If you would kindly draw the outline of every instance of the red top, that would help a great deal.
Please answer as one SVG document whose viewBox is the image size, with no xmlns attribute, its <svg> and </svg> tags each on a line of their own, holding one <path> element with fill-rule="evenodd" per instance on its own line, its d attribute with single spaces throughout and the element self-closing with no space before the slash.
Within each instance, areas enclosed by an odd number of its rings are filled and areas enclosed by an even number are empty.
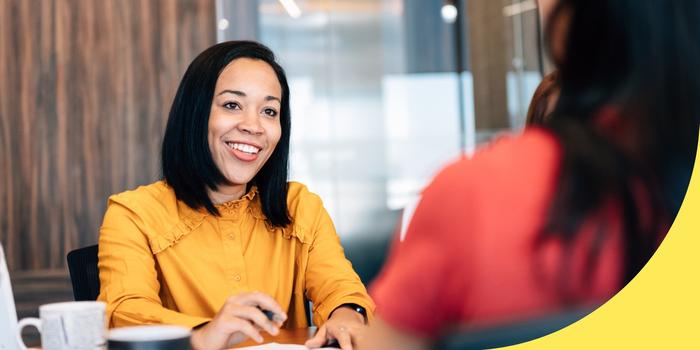
<svg viewBox="0 0 700 350">
<path fill-rule="evenodd" d="M 553 311 L 561 305 L 557 292 L 559 272 L 563 262 L 562 244 L 552 240 L 540 249 L 535 249 L 534 241 L 543 227 L 555 188 L 561 159 L 561 149 L 554 136 L 541 129 L 529 129 L 520 136 L 503 138 L 479 150 L 472 158 L 459 160 L 445 168 L 424 191 L 402 242 L 397 238 L 387 263 L 371 290 L 377 306 L 377 314 L 394 327 L 410 332 L 435 337 L 444 328 L 458 324 L 485 324 L 531 317 Z M 566 274 L 576 301 L 583 303 L 606 300 L 618 290 L 622 273 L 621 252 L 621 227 L 618 210 L 608 205 L 585 222 L 571 251 L 564 253 L 571 265 Z M 597 263 L 589 281 L 582 279 L 593 238 L 603 228 L 605 236 Z"/>
</svg>

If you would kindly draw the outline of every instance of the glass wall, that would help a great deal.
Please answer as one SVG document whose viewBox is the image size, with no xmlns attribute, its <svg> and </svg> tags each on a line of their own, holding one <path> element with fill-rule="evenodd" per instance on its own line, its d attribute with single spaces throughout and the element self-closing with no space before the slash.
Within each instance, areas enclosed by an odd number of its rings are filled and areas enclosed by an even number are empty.
<svg viewBox="0 0 700 350">
<path fill-rule="evenodd" d="M 291 91 L 292 127 L 291 179 L 305 184 L 322 198 L 335 223 L 349 256 L 365 281 L 371 280 L 383 258 L 385 247 L 401 216 L 407 217 L 421 190 L 439 168 L 452 158 L 471 153 L 478 143 L 484 142 L 500 132 L 522 128 L 528 101 L 540 79 L 536 12 L 533 1 L 468 0 L 464 1 L 388 0 L 265 0 L 251 1 L 217 0 L 218 40 L 255 39 L 271 47 L 287 72 Z"/>
</svg>

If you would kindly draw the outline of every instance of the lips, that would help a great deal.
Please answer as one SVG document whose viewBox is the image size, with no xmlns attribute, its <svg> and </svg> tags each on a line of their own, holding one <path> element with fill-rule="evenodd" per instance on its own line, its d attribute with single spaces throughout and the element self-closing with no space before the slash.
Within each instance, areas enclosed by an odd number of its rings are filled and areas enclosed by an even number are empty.
<svg viewBox="0 0 700 350">
<path fill-rule="evenodd" d="M 238 159 L 242 161 L 249 162 L 253 161 L 257 159 L 260 151 L 261 151 L 261 147 L 248 143 L 239 142 L 233 141 L 224 141 L 229 151 Z"/>
</svg>

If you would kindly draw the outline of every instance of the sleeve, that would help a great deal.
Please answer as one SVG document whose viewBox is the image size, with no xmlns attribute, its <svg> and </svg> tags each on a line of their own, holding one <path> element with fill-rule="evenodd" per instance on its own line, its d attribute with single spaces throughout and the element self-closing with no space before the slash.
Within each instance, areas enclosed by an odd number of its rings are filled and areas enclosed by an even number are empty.
<svg viewBox="0 0 700 350">
<path fill-rule="evenodd" d="M 377 304 L 377 315 L 390 325 L 403 331 L 428 337 L 436 337 L 442 329 L 459 316 L 464 302 L 468 297 L 465 282 L 465 269 L 468 265 L 468 253 L 457 238 L 470 228 L 466 227 L 472 218 L 463 216 L 471 211 L 463 203 L 469 201 L 463 187 L 464 179 L 455 178 L 456 182 L 450 180 L 450 176 L 443 172 L 423 193 L 409 224 L 404 240 L 400 242 L 400 237 L 395 237 L 389 257 L 381 273 L 371 287 L 371 294 Z M 450 203 L 445 199 L 457 197 L 461 200 Z"/>
<path fill-rule="evenodd" d="M 374 310 L 374 305 L 358 275 L 354 271 L 351 264 L 346 258 L 338 236 L 331 219 L 319 200 L 316 223 L 310 249 L 305 278 L 307 296 L 313 301 L 313 320 L 316 325 L 322 325 L 329 317 L 333 310 L 345 303 L 352 303 L 362 306 L 367 312 L 368 321 L 372 319 Z"/>
<path fill-rule="evenodd" d="M 149 324 L 169 324 L 193 327 L 208 321 L 210 319 L 186 315 L 163 307 L 159 296 L 160 286 L 155 257 L 151 251 L 147 237 L 144 233 L 144 225 L 137 214 L 122 204 L 110 200 L 100 231 L 99 242 L 99 260 L 100 294 L 98 299 L 107 303 L 106 316 L 110 327 Z"/>
</svg>

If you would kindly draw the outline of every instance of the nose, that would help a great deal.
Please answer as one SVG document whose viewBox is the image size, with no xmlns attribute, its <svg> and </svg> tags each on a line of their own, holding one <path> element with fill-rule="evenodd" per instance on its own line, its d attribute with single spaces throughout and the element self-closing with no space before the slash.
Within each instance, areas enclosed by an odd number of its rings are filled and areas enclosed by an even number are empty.
<svg viewBox="0 0 700 350">
<path fill-rule="evenodd" d="M 253 112 L 249 112 L 244 114 L 243 118 L 240 121 L 237 126 L 240 131 L 246 133 L 253 135 L 257 135 L 262 134 L 264 130 L 260 121 L 260 116 Z"/>
</svg>

